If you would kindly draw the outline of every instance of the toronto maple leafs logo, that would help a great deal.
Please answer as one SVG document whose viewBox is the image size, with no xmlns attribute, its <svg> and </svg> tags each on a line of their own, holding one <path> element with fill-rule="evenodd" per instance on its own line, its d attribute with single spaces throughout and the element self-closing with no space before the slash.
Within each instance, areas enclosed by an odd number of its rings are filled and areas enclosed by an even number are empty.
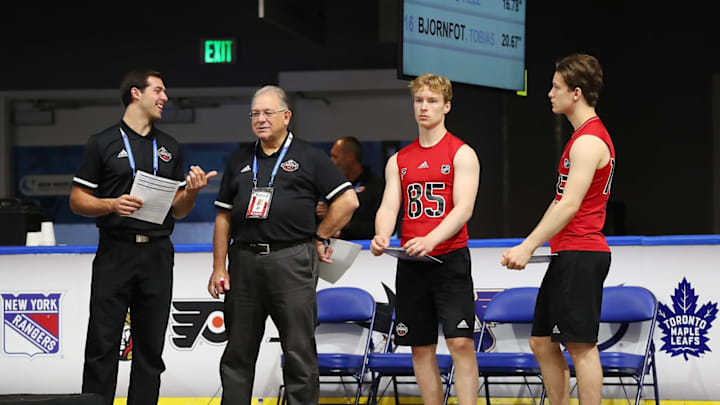
<svg viewBox="0 0 720 405">
<path fill-rule="evenodd" d="M 688 362 L 688 355 L 698 357 L 706 352 L 711 352 L 707 344 L 709 339 L 707 333 L 716 317 L 718 310 L 718 304 L 709 302 L 703 305 L 698 310 L 698 297 L 688 281 L 684 277 L 672 297 L 673 305 L 672 309 L 660 302 L 658 308 L 657 322 L 664 335 L 662 339 L 664 343 L 660 349 L 674 356 L 683 355 L 684 359 Z"/>
</svg>

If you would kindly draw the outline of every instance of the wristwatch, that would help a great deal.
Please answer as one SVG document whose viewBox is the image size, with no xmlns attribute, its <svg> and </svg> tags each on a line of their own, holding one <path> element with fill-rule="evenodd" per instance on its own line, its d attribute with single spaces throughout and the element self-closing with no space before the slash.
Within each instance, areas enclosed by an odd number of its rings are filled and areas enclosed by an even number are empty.
<svg viewBox="0 0 720 405">
<path fill-rule="evenodd" d="M 329 246 L 330 242 L 330 240 L 322 237 L 316 232 L 314 236 L 314 239 L 321 242 L 326 246 Z"/>
</svg>

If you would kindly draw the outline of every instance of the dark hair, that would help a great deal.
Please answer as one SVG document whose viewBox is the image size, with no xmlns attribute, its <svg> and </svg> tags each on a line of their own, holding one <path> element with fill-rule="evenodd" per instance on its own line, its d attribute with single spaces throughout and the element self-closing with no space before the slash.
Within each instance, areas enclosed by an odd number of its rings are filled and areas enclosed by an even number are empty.
<svg viewBox="0 0 720 405">
<path fill-rule="evenodd" d="M 344 150 L 353 154 L 358 162 L 362 162 L 363 154 L 362 146 L 357 138 L 353 136 L 346 136 L 337 140 L 339 141 L 343 141 L 342 147 Z"/>
<path fill-rule="evenodd" d="M 602 69 L 597 59 L 591 55 L 583 54 L 573 54 L 560 59 L 556 64 L 556 72 L 562 76 L 566 84 L 570 90 L 580 88 L 585 99 L 590 106 L 595 106 L 599 97 L 599 92 L 603 84 L 603 74 Z"/>
<path fill-rule="evenodd" d="M 136 69 L 127 73 L 122 79 L 120 88 L 121 98 L 125 108 L 132 102 L 131 88 L 137 88 L 142 91 L 149 85 L 148 80 L 149 77 L 156 77 L 162 80 L 162 76 L 160 72 L 154 70 L 144 69 Z"/>
</svg>

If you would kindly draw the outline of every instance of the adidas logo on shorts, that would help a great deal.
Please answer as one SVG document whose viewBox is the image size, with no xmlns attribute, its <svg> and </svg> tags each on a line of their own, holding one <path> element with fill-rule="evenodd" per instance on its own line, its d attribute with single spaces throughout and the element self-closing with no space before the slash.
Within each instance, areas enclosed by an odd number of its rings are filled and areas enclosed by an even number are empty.
<svg viewBox="0 0 720 405">
<path fill-rule="evenodd" d="M 469 326 L 467 322 L 463 319 L 457 324 L 456 328 L 459 329 L 469 329 Z"/>
<path fill-rule="evenodd" d="M 552 334 L 561 334 L 561 332 L 558 326 L 557 325 L 556 323 L 553 327 L 552 332 Z"/>
</svg>

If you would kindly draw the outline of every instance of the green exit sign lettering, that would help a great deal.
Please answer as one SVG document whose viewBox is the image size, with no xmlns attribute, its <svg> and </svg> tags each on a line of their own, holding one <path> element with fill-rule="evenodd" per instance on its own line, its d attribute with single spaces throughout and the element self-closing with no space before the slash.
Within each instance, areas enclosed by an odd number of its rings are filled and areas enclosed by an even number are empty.
<svg viewBox="0 0 720 405">
<path fill-rule="evenodd" d="M 201 63 L 206 64 L 234 64 L 236 59 L 236 39 L 205 39 L 200 42 L 201 47 L 200 48 Z"/>
</svg>

